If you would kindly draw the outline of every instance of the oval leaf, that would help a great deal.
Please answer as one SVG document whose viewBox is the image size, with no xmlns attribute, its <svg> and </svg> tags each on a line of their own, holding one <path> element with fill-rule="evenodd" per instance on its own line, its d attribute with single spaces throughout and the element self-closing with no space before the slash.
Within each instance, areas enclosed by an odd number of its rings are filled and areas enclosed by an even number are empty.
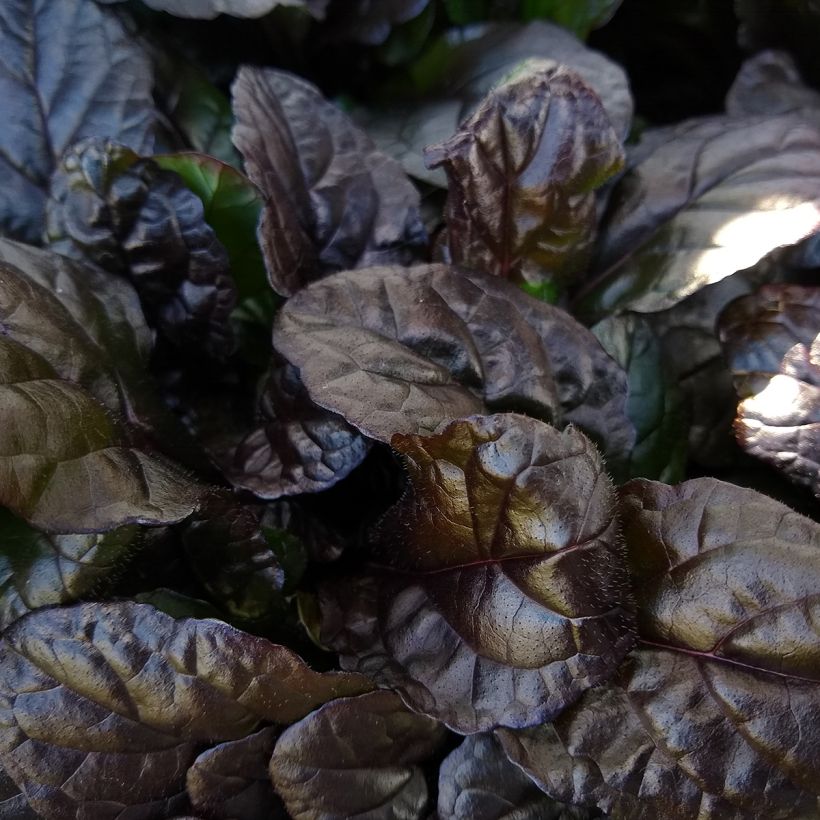
<svg viewBox="0 0 820 820">
<path fill-rule="evenodd" d="M 766 285 L 755 293 L 736 300 L 720 316 L 719 327 L 720 340 L 734 377 L 735 387 L 741 399 L 734 431 L 739 443 L 746 451 L 781 470 L 795 482 L 808 487 L 820 497 L 820 288 L 783 285 Z"/>
<path fill-rule="evenodd" d="M 476 111 L 447 142 L 425 148 L 425 159 L 431 167 L 444 167 L 450 184 L 445 212 L 447 230 L 444 239 L 450 261 L 536 288 L 550 282 L 560 286 L 588 267 L 597 220 L 595 191 L 623 165 L 623 150 L 598 96 L 579 74 L 546 61 L 530 61 L 507 82 L 495 88 Z"/>
<path fill-rule="evenodd" d="M 278 315 L 274 331 L 274 345 L 297 369 L 314 402 L 340 415 L 371 438 L 388 442 L 394 433 L 430 433 L 447 420 L 487 410 L 519 410 L 561 427 L 573 422 L 600 442 L 607 457 L 625 457 L 634 442 L 634 430 L 625 413 L 626 375 L 604 352 L 593 335 L 565 312 L 528 297 L 515 286 L 499 278 L 441 265 L 406 268 L 379 268 L 341 273 L 314 284 L 287 302 Z"/>
<path fill-rule="evenodd" d="M 796 115 L 764 117 L 715 117 L 691 120 L 647 134 L 636 150 L 630 169 L 613 194 L 611 209 L 602 232 L 598 270 L 603 272 L 579 300 L 579 309 L 597 318 L 620 308 L 653 313 L 670 307 L 700 288 L 751 267 L 777 248 L 793 245 L 820 230 L 820 130 Z"/>
<path fill-rule="evenodd" d="M 622 490 L 625 536 L 638 599 L 639 648 L 613 682 L 592 691 L 551 725 L 521 733 L 499 732 L 507 753 L 557 799 L 596 805 L 623 818 L 802 818 L 816 815 L 820 793 L 820 633 L 817 612 L 820 601 L 820 526 L 763 495 L 711 479 L 697 479 L 674 487 L 647 481 L 633 481 Z"/>
<path fill-rule="evenodd" d="M 42 235 L 45 202 L 51 175 L 66 148 L 85 137 L 110 137 L 136 150 L 151 152 L 156 116 L 152 99 L 152 72 L 150 62 L 134 37 L 128 34 L 117 17 L 91 0 L 66 0 L 56 3 L 33 3 L 28 0 L 9 0 L 0 6 L 0 28 L 4 33 L 0 77 L 0 110 L 5 124 L 0 135 L 0 167 L 4 181 L 0 195 L 0 228 L 4 234 L 37 243 Z"/>
<path fill-rule="evenodd" d="M 392 445 L 404 456 L 412 488 L 381 522 L 373 537 L 381 572 L 355 590 L 345 583 L 325 588 L 323 642 L 342 652 L 344 666 L 366 671 L 401 693 L 409 705 L 466 734 L 499 726 L 531 726 L 556 716 L 585 690 L 610 676 L 633 643 L 628 578 L 619 545 L 613 490 L 594 445 L 574 428 L 561 432 L 538 421 L 507 414 L 459 420 L 432 437 L 396 435 Z"/>
<path fill-rule="evenodd" d="M 0 761 L 39 812 L 55 820 L 139 807 L 141 817 L 166 816 L 185 807 L 185 773 L 206 744 L 243 738 L 262 720 L 285 723 L 298 719 L 328 699 L 367 691 L 371 685 L 359 675 L 313 672 L 291 650 L 241 632 L 215 620 L 175 620 L 146 604 L 88 604 L 40 611 L 15 622 L 0 643 Z"/>
<path fill-rule="evenodd" d="M 237 121 L 232 138 L 245 160 L 248 175 L 266 195 L 267 203 L 260 228 L 260 243 L 267 262 L 271 285 L 279 293 L 286 296 L 328 271 L 378 264 L 409 264 L 426 250 L 427 240 L 419 211 L 419 195 L 396 162 L 377 150 L 370 139 L 342 111 L 323 98 L 316 87 L 294 75 L 282 71 L 242 67 L 232 88 L 234 111 Z"/>
<path fill-rule="evenodd" d="M 424 775 L 418 764 L 434 753 L 444 739 L 444 728 L 431 719 L 408 711 L 394 692 L 378 691 L 355 698 L 345 698 L 329 703 L 283 732 L 276 745 L 270 765 L 271 777 L 291 816 L 296 820 L 312 818 L 383 817 L 422 818 L 429 797 Z"/>
<path fill-rule="evenodd" d="M 285 820 L 287 815 L 275 792 L 268 771 L 268 767 L 279 732 L 277 727 L 268 727 L 238 740 L 224 742 L 200 754 L 188 770 L 186 778 L 186 789 L 193 808 L 207 817 L 226 818 L 240 818 L 244 820 Z"/>
</svg>

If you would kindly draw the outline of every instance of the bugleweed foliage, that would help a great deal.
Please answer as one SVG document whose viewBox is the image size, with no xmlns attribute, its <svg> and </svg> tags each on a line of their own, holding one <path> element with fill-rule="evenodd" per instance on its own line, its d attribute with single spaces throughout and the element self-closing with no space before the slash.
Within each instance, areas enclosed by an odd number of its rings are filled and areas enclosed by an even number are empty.
<svg viewBox="0 0 820 820">
<path fill-rule="evenodd" d="M 245 820 L 343 818 L 802 820 L 820 817 L 820 257 L 820 10 L 814 0 L 711 2 L 609 0 L 0 0 L 0 820 Z"/>
</svg>

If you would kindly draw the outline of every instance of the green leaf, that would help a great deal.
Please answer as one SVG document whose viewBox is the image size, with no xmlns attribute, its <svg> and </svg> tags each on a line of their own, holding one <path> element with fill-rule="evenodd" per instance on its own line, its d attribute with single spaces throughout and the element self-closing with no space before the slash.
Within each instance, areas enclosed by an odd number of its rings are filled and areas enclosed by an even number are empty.
<svg viewBox="0 0 820 820">
<path fill-rule="evenodd" d="M 570 30 L 580 38 L 585 39 L 592 29 L 600 27 L 611 19 L 623 0 L 522 0 L 521 9 L 521 16 L 523 20 L 548 19 Z"/>
<path fill-rule="evenodd" d="M 242 302 L 256 302 L 272 315 L 273 295 L 268 284 L 264 262 L 257 238 L 257 231 L 264 202 L 261 193 L 250 180 L 234 168 L 218 159 L 194 152 L 183 152 L 175 154 L 156 155 L 151 158 L 160 167 L 177 173 L 189 189 L 202 200 L 205 221 L 209 224 L 228 253 L 231 273 L 237 288 L 240 304 L 236 309 L 242 309 Z"/>
<path fill-rule="evenodd" d="M 689 423 L 683 392 L 667 376 L 660 343 L 648 322 L 638 315 L 628 314 L 605 319 L 591 329 L 604 348 L 626 371 L 629 385 L 627 414 L 636 428 L 636 443 L 628 461 L 627 475 L 631 478 L 645 477 L 674 483 L 683 479 L 686 465 Z"/>
</svg>

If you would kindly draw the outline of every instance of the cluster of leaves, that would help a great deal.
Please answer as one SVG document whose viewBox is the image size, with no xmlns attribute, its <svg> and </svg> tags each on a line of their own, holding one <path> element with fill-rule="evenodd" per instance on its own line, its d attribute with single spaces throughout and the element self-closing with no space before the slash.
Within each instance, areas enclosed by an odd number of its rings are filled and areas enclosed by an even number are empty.
<svg viewBox="0 0 820 820">
<path fill-rule="evenodd" d="M 820 816 L 820 294 L 820 97 L 786 51 L 763 50 L 771 3 L 738 1 L 735 29 L 752 53 L 726 91 L 725 107 L 658 126 L 637 118 L 626 72 L 582 39 L 643 1 L 481 0 L 0 0 L 0 168 L 0 636 L 0 818 L 261 820 L 269 817 L 802 819 Z M 257 65 L 228 48 L 218 61 L 207 54 L 225 26 L 276 49 Z M 296 51 L 310 39 L 328 51 L 321 67 L 305 68 Z M 816 2 L 789 3 L 794 20 L 818 21 Z"/>
</svg>

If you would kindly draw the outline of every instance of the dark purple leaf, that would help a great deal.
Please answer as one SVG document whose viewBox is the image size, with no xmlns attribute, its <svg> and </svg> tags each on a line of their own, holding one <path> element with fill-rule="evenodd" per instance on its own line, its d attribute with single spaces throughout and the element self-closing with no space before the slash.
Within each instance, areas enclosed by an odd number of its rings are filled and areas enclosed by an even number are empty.
<svg viewBox="0 0 820 820">
<path fill-rule="evenodd" d="M 581 820 L 590 816 L 585 810 L 572 808 L 556 802 L 543 793 L 529 777 L 511 762 L 492 735 L 480 734 L 467 737 L 442 763 L 439 774 L 438 820 Z"/>
<path fill-rule="evenodd" d="M 104 533 L 52 535 L 35 530 L 7 510 L 0 508 L 0 632 L 29 611 L 47 606 L 72 602 L 103 588 L 126 568 L 129 556 L 140 546 L 138 528 L 134 526 L 121 527 Z"/>
<path fill-rule="evenodd" d="M 625 535 L 638 603 L 639 647 L 611 682 L 591 691 L 552 724 L 521 732 L 499 731 L 506 752 L 557 799 L 595 805 L 622 818 L 804 818 L 816 815 L 820 790 L 820 634 L 816 614 L 820 598 L 820 526 L 763 495 L 711 479 L 697 479 L 674 487 L 647 481 L 633 481 L 621 490 Z"/>
<path fill-rule="evenodd" d="M 348 40 L 372 46 L 381 45 L 386 41 L 393 27 L 409 21 L 417 17 L 431 4 L 431 0 L 345 0 L 330 6 L 328 21 L 329 30 L 334 39 Z"/>
<path fill-rule="evenodd" d="M 314 673 L 290 650 L 241 632 L 215 620 L 175 620 L 144 604 L 82 604 L 36 612 L 14 623 L 0 643 L 0 761 L 37 810 L 53 820 L 74 820 L 77 816 L 145 818 L 164 817 L 186 809 L 186 772 L 207 745 L 243 738 L 262 721 L 285 723 L 297 720 L 328 699 L 369 690 L 367 679 L 342 673 Z"/>
<path fill-rule="evenodd" d="M 734 428 L 738 441 L 747 452 L 775 466 L 795 482 L 809 487 L 816 495 L 820 495 L 820 288 L 773 284 L 765 286 L 753 294 L 737 299 L 722 313 L 719 322 L 720 340 L 734 378 L 735 387 L 741 400 Z"/>
<path fill-rule="evenodd" d="M 362 817 L 419 819 L 424 817 L 429 795 L 424 775 L 418 764 L 433 754 L 444 739 L 444 728 L 435 721 L 407 710 L 397 695 L 386 691 L 378 691 L 354 698 L 345 698 L 330 702 L 283 732 L 276 745 L 270 765 L 271 777 L 291 816 L 296 820 Z"/>
<path fill-rule="evenodd" d="M 143 159 L 126 147 L 110 141 L 91 139 L 76 144 L 66 153 L 52 179 L 50 197 L 47 204 L 47 241 L 55 251 L 93 264 L 110 273 L 129 278 L 138 291 L 149 322 L 175 344 L 215 356 L 228 352 L 233 342 L 227 320 L 236 303 L 235 285 L 230 275 L 228 254 L 205 219 L 203 201 L 174 173 L 163 170 L 150 159 Z"/>
<path fill-rule="evenodd" d="M 284 608 L 283 591 L 295 588 L 306 562 L 305 548 L 296 535 L 276 526 L 278 520 L 275 509 L 270 517 L 263 505 L 238 504 L 234 499 L 213 495 L 203 510 L 188 523 L 183 534 L 183 542 L 192 569 L 212 597 L 221 603 L 232 616 L 246 620 L 257 620 L 281 615 Z"/>
<path fill-rule="evenodd" d="M 372 142 L 342 111 L 323 98 L 316 87 L 294 75 L 277 70 L 242 67 L 233 86 L 233 107 L 237 121 L 232 138 L 245 159 L 247 173 L 268 198 L 259 232 L 272 287 L 280 294 L 289 296 L 307 283 L 329 271 L 379 264 L 410 264 L 426 251 L 427 238 L 419 213 L 419 196 L 398 164 L 375 148 Z"/>
<path fill-rule="evenodd" d="M 316 17 L 323 18 L 325 9 L 330 0 L 141 0 L 150 8 L 184 18 L 212 19 L 221 14 L 242 18 L 260 18 L 280 6 L 304 8 Z M 122 0 L 99 0 L 99 2 L 112 3 L 122 2 Z"/>
<path fill-rule="evenodd" d="M 362 436 L 340 416 L 314 404 L 310 399 L 296 369 L 287 363 L 278 363 L 273 365 L 266 379 L 259 405 L 257 421 L 230 453 L 230 460 L 222 462 L 225 475 L 234 485 L 249 489 L 262 498 L 273 498 L 326 489 L 342 479 L 363 460 L 369 450 L 370 442 Z"/>
<path fill-rule="evenodd" d="M 526 296 L 514 285 L 496 277 L 441 265 L 406 268 L 379 268 L 341 273 L 312 285 L 288 301 L 277 317 L 273 345 L 296 367 L 312 401 L 340 415 L 370 437 L 388 443 L 394 433 L 432 433 L 443 422 L 476 412 L 517 410 L 546 420 L 560 428 L 572 422 L 599 441 L 606 456 L 616 459 L 625 457 L 634 442 L 634 429 L 625 414 L 626 380 L 624 372 L 606 355 L 593 335 L 565 312 Z"/>
<path fill-rule="evenodd" d="M 374 567 L 355 582 L 346 580 L 324 587 L 322 641 L 342 653 L 344 667 L 364 671 L 399 692 L 408 704 L 465 734 L 500 726 L 530 726 L 553 718 L 588 689 L 609 677 L 633 644 L 628 579 L 620 548 L 613 490 L 594 445 L 574 428 L 561 432 L 527 417 L 507 414 L 455 421 L 434 437 L 395 435 L 391 445 L 403 455 L 412 488 L 382 520 L 374 534 Z"/>
<path fill-rule="evenodd" d="M 18 787 L 0 766 L 0 820 L 40 820 L 40 815 L 36 814 L 30 806 Z"/>
<path fill-rule="evenodd" d="M 595 91 L 576 72 L 548 61 L 532 60 L 504 84 L 497 86 L 448 141 L 424 149 L 429 166 L 445 168 L 450 189 L 445 210 L 447 229 L 443 240 L 449 260 L 535 288 L 550 282 L 559 287 L 586 269 L 590 258 L 597 221 L 595 190 L 623 166 L 622 146 Z"/>
<path fill-rule="evenodd" d="M 533 58 L 548 61 L 555 68 L 562 65 L 577 73 L 598 95 L 619 138 L 624 139 L 629 132 L 633 110 L 633 103 L 626 74 L 621 67 L 599 52 L 589 48 L 564 28 L 538 19 L 526 25 L 511 23 L 496 23 L 451 30 L 433 53 L 436 59 L 426 71 L 423 63 L 414 71 L 428 79 L 424 90 L 434 99 L 375 110 L 358 112 L 357 117 L 382 151 L 398 160 L 409 174 L 439 187 L 446 187 L 446 178 L 442 172 L 427 169 L 422 156 L 425 146 L 447 140 L 476 109 L 493 87 L 507 78 L 520 63 Z"/>
<path fill-rule="evenodd" d="M 264 820 L 285 819 L 287 815 L 274 790 L 268 770 L 268 766 L 279 732 L 276 727 L 268 727 L 238 740 L 224 742 L 200 754 L 188 770 L 186 778 L 187 791 L 193 807 L 204 817 L 219 820 L 223 818 L 236 818 L 240 820 Z"/>
<path fill-rule="evenodd" d="M 91 0 L 66 0 L 56 3 L 39 0 L 9 0 L 0 6 L 0 30 L 4 31 L 0 76 L 0 104 L 4 125 L 0 138 L 0 166 L 4 182 L 0 194 L 0 228 L 4 234 L 36 243 L 41 239 L 45 201 L 52 172 L 66 149 L 75 142 L 89 136 L 113 138 L 140 152 L 152 150 L 155 115 L 151 94 L 152 76 L 150 62 L 135 39 L 126 32 L 117 18 Z"/>
<path fill-rule="evenodd" d="M 630 168 L 614 192 L 601 235 L 601 250 L 597 265 L 600 274 L 586 289 L 577 303 L 585 314 L 599 317 L 620 308 L 650 313 L 666 309 L 700 289 L 753 266 L 775 249 L 795 244 L 820 230 L 820 130 L 797 115 L 749 117 L 714 117 L 690 120 L 648 133 L 630 161 Z"/>
</svg>

